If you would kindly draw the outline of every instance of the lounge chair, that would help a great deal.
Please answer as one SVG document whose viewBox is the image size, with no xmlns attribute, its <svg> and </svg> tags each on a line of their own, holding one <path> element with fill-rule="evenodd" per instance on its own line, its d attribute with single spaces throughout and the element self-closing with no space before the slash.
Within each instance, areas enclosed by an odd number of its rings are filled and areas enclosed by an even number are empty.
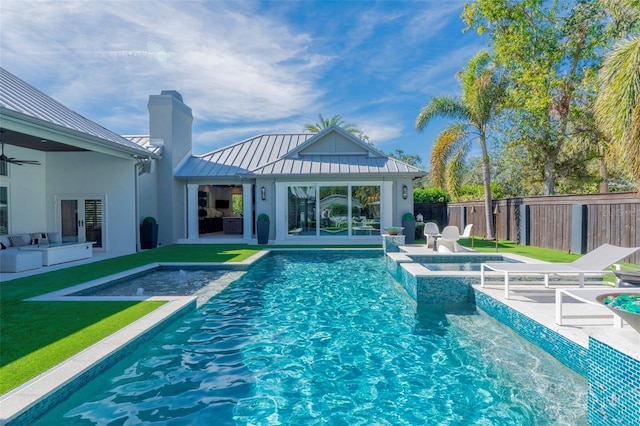
<svg viewBox="0 0 640 426">
<path fill-rule="evenodd" d="M 618 315 L 613 315 L 611 311 L 598 300 L 598 297 L 608 294 L 627 294 L 640 295 L 640 288 L 627 289 L 623 289 L 608 287 L 594 289 L 556 289 L 556 324 L 561 325 L 565 325 L 563 320 L 571 318 L 576 319 L 599 318 L 609 318 L 613 317 L 613 323 L 614 327 L 618 328 L 622 327 L 622 317 Z M 563 307 L 564 297 L 569 297 L 584 303 L 598 306 L 602 308 L 608 310 L 608 314 L 593 314 L 571 315 L 563 314 Z"/>
<path fill-rule="evenodd" d="M 426 238 L 427 243 L 427 247 L 433 247 L 434 245 L 434 241 L 440 236 L 440 232 L 438 227 L 436 223 L 430 222 L 426 222 L 424 228 L 424 234 Z"/>
<path fill-rule="evenodd" d="M 531 264 L 503 263 L 481 263 L 481 287 L 485 287 L 485 270 L 492 270 L 504 273 L 505 295 L 505 299 L 509 299 L 509 275 L 543 275 L 545 287 L 549 287 L 549 275 L 553 274 L 572 275 L 577 275 L 579 280 L 579 286 L 584 288 L 584 278 L 585 274 L 605 274 L 607 269 L 615 263 L 640 250 L 640 247 L 633 247 L 629 248 L 616 246 L 608 244 L 604 244 L 571 263 L 553 263 Z"/>
</svg>

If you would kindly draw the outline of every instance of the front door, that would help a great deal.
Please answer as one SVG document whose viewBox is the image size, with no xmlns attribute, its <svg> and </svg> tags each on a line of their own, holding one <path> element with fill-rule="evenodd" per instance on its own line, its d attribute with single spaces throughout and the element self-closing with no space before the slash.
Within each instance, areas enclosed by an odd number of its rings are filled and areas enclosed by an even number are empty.
<svg viewBox="0 0 640 426">
<path fill-rule="evenodd" d="M 94 249 L 98 249 L 103 248 L 103 224 L 104 198 L 99 196 L 84 197 L 86 196 L 68 197 L 66 196 L 59 199 L 59 223 L 63 243 L 68 242 L 95 242 Z"/>
</svg>

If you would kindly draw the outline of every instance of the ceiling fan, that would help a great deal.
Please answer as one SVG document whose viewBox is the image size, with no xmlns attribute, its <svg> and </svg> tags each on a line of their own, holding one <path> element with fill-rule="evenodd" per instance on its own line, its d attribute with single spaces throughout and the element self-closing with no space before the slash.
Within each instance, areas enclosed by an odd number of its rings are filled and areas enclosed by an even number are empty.
<svg viewBox="0 0 640 426">
<path fill-rule="evenodd" d="M 20 160 L 13 157 L 9 157 L 5 155 L 4 150 L 4 142 L 2 139 L 2 135 L 4 132 L 4 130 L 0 130 L 0 139 L 1 149 L 0 162 L 4 162 L 19 165 L 27 164 L 28 165 L 41 165 L 39 161 L 35 160 Z"/>
</svg>

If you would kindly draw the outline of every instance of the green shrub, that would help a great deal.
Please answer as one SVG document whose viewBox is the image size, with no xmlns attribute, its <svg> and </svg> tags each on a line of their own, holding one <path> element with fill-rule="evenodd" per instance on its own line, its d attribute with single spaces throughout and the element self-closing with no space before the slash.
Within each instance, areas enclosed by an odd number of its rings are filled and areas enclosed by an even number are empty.
<svg viewBox="0 0 640 426">
<path fill-rule="evenodd" d="M 415 220 L 415 216 L 411 213 L 408 212 L 408 213 L 403 214 L 402 219 L 402 221 L 408 221 Z"/>
<path fill-rule="evenodd" d="M 144 224 L 155 224 L 157 223 L 155 218 L 153 217 L 145 217 L 142 222 Z"/>
<path fill-rule="evenodd" d="M 433 187 L 425 188 L 414 189 L 413 195 L 414 197 L 414 202 L 419 203 L 445 203 L 450 201 L 450 198 L 446 191 L 442 189 Z"/>
<path fill-rule="evenodd" d="M 257 219 L 258 222 L 269 222 L 270 220 L 268 215 L 263 213 L 264 214 L 260 214 Z"/>
</svg>

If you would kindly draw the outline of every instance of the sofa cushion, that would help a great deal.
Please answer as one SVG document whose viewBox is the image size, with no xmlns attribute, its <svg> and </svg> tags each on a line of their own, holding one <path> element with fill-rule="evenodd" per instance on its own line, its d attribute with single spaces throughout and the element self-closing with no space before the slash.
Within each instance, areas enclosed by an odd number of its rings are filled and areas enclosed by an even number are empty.
<svg viewBox="0 0 640 426">
<path fill-rule="evenodd" d="M 9 239 L 12 247 L 19 247 L 24 246 L 29 244 L 25 241 L 25 240 L 22 235 L 11 235 L 8 237 Z"/>
<path fill-rule="evenodd" d="M 61 234 L 60 232 L 48 232 L 47 235 L 49 242 L 49 243 L 54 244 L 61 244 L 62 241 Z"/>
</svg>

